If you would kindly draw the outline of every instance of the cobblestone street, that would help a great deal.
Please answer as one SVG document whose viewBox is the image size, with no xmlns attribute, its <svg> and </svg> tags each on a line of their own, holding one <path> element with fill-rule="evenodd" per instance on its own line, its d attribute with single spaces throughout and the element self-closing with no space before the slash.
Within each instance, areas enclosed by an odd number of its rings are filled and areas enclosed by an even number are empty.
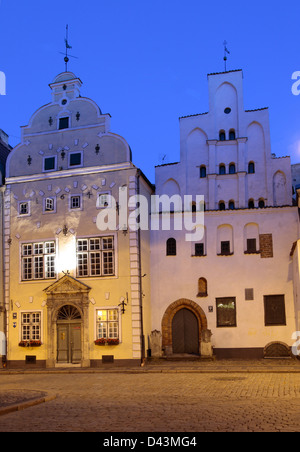
<svg viewBox="0 0 300 452">
<path fill-rule="evenodd" d="M 0 374 L 1 392 L 10 391 L 38 391 L 57 395 L 56 399 L 13 413 L 2 415 L 0 419 L 0 431 L 37 432 L 162 432 L 261 432 L 268 431 L 277 432 L 300 431 L 300 372 L 211 372 L 205 373 L 189 372 L 160 372 L 112 373 L 108 371 L 89 373 L 62 373 Z"/>
</svg>

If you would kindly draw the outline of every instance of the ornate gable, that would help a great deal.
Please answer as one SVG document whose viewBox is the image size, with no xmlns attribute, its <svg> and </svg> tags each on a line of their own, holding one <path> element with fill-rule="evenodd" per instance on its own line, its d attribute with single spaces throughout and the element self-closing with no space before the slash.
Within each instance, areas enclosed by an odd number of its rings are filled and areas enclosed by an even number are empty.
<svg viewBox="0 0 300 452">
<path fill-rule="evenodd" d="M 74 278 L 69 275 L 65 275 L 57 281 L 56 281 L 45 289 L 44 290 L 47 295 L 64 294 L 69 294 L 88 293 L 91 289 L 90 287 Z"/>
</svg>

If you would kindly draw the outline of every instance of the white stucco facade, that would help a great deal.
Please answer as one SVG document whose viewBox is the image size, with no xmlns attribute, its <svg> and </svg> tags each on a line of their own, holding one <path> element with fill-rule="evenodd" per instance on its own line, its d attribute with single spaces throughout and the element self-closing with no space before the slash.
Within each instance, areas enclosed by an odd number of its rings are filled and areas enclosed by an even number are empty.
<svg viewBox="0 0 300 452">
<path fill-rule="evenodd" d="M 295 311 L 293 289 L 293 275 L 290 252 L 298 236 L 298 213 L 292 198 L 291 164 L 289 158 L 275 158 L 271 151 L 268 109 L 245 111 L 243 101 L 243 73 L 239 71 L 208 75 L 209 103 L 209 112 L 180 118 L 180 162 L 156 167 L 156 194 L 183 195 L 204 195 L 205 205 L 204 223 L 205 233 L 196 251 L 194 243 L 185 241 L 186 231 L 151 231 L 151 289 L 153 328 L 162 332 L 163 349 L 166 354 L 174 354 L 173 342 L 176 338 L 174 319 L 180 309 L 192 310 L 200 324 L 199 331 L 199 342 L 201 346 L 201 330 L 208 328 L 212 333 L 212 344 L 218 356 L 263 356 L 265 347 L 276 342 L 284 343 L 288 348 L 293 344 L 292 335 L 295 330 Z M 270 325 L 267 303 L 273 295 L 278 302 L 284 304 L 285 316 L 274 325 Z M 231 301 L 235 313 L 228 325 L 222 324 L 222 299 Z M 167 255 L 166 245 L 169 238 L 176 239 L 176 255 Z M 205 280 L 207 294 L 199 294 L 200 279 Z M 184 344 L 177 351 L 185 352 Z"/>
</svg>

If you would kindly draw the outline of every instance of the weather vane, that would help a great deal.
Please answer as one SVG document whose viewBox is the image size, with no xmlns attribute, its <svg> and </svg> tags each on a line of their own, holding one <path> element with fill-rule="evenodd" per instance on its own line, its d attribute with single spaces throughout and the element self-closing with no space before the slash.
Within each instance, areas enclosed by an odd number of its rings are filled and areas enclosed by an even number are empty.
<svg viewBox="0 0 300 452">
<path fill-rule="evenodd" d="M 65 53 L 59 52 L 64 55 L 65 55 L 64 59 L 65 63 L 65 69 L 66 73 L 68 71 L 68 67 L 69 57 L 76 58 L 78 57 L 73 56 L 68 54 L 68 50 L 73 48 L 69 45 L 68 36 L 68 25 L 66 25 L 66 37 L 64 41 L 65 41 L 65 45 L 66 49 Z"/>
<path fill-rule="evenodd" d="M 227 54 L 230 54 L 229 50 L 227 48 L 227 41 L 225 40 L 223 44 L 224 46 L 224 56 L 223 60 L 224 58 L 225 68 L 225 73 L 227 70 Z"/>
</svg>

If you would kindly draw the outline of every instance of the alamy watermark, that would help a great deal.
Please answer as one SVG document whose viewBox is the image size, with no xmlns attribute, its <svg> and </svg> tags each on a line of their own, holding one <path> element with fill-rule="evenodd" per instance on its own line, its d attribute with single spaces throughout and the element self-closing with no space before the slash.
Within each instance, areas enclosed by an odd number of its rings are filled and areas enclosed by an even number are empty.
<svg viewBox="0 0 300 452">
<path fill-rule="evenodd" d="M 297 96 L 300 95 L 300 71 L 295 71 L 292 75 L 292 80 L 297 80 L 293 83 L 292 87 L 292 91 L 293 95 Z"/>
<path fill-rule="evenodd" d="M 0 71 L 0 95 L 6 95 L 6 77 L 4 72 Z"/>
<path fill-rule="evenodd" d="M 102 208 L 97 217 L 96 224 L 98 229 L 102 231 L 130 230 L 135 232 L 139 230 L 157 230 L 170 231 L 172 225 L 174 231 L 186 230 L 185 240 L 189 242 L 201 241 L 204 236 L 204 195 L 197 195 L 194 202 L 192 195 L 184 195 L 183 200 L 180 195 L 152 195 L 149 203 L 149 198 L 140 194 L 129 197 L 127 187 L 119 187 L 119 202 L 111 194 L 105 194 L 104 197 L 99 196 L 97 200 L 97 208 Z"/>
</svg>

